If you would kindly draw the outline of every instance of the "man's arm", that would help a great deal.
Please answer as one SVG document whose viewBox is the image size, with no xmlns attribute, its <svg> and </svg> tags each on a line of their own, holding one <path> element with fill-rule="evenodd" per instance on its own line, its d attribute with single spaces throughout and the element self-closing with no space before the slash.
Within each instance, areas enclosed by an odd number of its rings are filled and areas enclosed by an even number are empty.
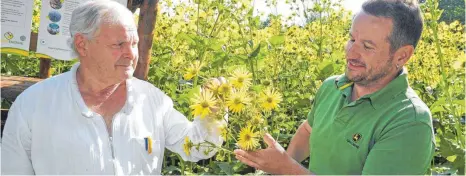
<svg viewBox="0 0 466 176">
<path fill-rule="evenodd" d="M 10 109 L 3 133 L 2 141 L 1 154 L 2 152 L 1 159 L 2 160 L 1 164 L 2 170 L 1 168 L 2 175 L 33 175 L 34 172 L 31 161 L 31 130 L 25 119 L 22 117 L 20 107 L 20 99 L 19 97 Z"/>
<path fill-rule="evenodd" d="M 249 152 L 239 149 L 235 150 L 236 158 L 242 162 L 248 165 L 272 174 L 295 175 L 315 175 L 296 161 L 288 155 L 280 144 L 274 140 L 270 134 L 266 134 L 264 137 L 264 141 L 268 144 L 268 148 L 255 151 Z"/>
<path fill-rule="evenodd" d="M 304 159 L 308 157 L 310 153 L 309 146 L 309 139 L 312 129 L 307 120 L 306 120 L 298 127 L 297 131 L 293 137 L 287 149 L 287 154 L 292 157 L 292 158 L 298 162 L 302 162 Z"/>
<path fill-rule="evenodd" d="M 434 146 L 432 136 L 432 130 L 430 126 L 421 122 L 413 122 L 411 123 L 395 127 L 386 132 L 375 144 L 368 155 L 363 169 L 362 174 L 375 175 L 383 174 L 384 175 L 423 175 L 430 166 L 430 164 L 434 151 Z"/>
<path fill-rule="evenodd" d="M 205 147 L 200 147 L 199 151 L 194 148 L 196 147 L 191 148 L 189 156 L 184 151 L 183 145 L 185 144 L 185 138 L 188 137 L 190 141 L 196 144 L 201 142 L 208 141 L 218 146 L 220 146 L 223 142 L 220 131 L 217 127 L 220 125 L 216 124 L 209 124 L 207 118 L 202 119 L 199 117 L 195 117 L 194 121 L 190 122 L 185 116 L 173 108 L 171 108 L 166 114 L 164 118 L 164 126 L 166 146 L 168 149 L 179 154 L 183 159 L 187 161 L 191 161 L 195 162 L 204 159 L 212 157 L 216 152 L 216 150 L 213 150 L 209 153 L 207 155 L 204 153 Z"/>
</svg>

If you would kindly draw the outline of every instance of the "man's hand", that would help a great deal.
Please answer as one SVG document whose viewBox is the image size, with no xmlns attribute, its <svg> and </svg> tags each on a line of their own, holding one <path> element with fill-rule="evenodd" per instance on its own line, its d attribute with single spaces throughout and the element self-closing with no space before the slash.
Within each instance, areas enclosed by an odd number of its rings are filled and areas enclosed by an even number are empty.
<svg viewBox="0 0 466 176">
<path fill-rule="evenodd" d="M 201 90 L 200 90 L 201 92 L 208 89 L 212 91 L 213 89 L 217 88 L 222 84 L 227 83 L 227 80 L 223 77 L 220 77 L 216 78 L 211 78 L 204 83 Z M 219 110 L 217 106 L 216 108 L 212 108 L 210 109 L 214 115 L 218 110 Z"/>
<path fill-rule="evenodd" d="M 209 81 L 208 79 L 204 85 L 203 84 L 204 89 L 212 89 L 213 87 L 217 87 L 222 84 L 227 83 L 227 80 L 223 77 L 220 77 L 216 78 L 210 78 Z"/>
<path fill-rule="evenodd" d="M 195 120 L 199 120 L 202 124 L 202 126 L 207 128 L 210 133 L 221 134 L 221 130 L 220 127 L 225 126 L 227 125 L 228 119 L 228 113 L 223 113 L 227 111 L 221 111 L 219 104 L 218 105 L 219 101 L 215 106 L 210 108 L 211 113 L 208 116 L 217 118 L 217 120 L 211 120 L 211 118 L 195 118 Z M 211 78 L 206 81 L 202 86 L 200 90 L 201 93 L 206 90 L 208 90 L 212 91 L 217 88 L 221 85 L 227 83 L 227 80 L 223 77 L 220 77 L 216 78 Z"/>
<path fill-rule="evenodd" d="M 239 149 L 235 150 L 236 158 L 242 162 L 250 166 L 264 171 L 273 174 L 290 174 L 294 175 L 303 174 L 311 174 L 307 169 L 303 167 L 288 155 L 284 149 L 279 143 L 274 140 L 270 134 L 264 135 L 264 140 L 267 144 L 268 148 L 252 152 L 247 152 L 243 150 Z"/>
</svg>

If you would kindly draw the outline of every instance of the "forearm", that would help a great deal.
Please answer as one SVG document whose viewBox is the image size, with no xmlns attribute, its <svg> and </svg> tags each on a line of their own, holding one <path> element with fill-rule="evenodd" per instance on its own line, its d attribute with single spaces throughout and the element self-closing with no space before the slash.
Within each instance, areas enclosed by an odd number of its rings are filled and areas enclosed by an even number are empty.
<svg viewBox="0 0 466 176">
<path fill-rule="evenodd" d="M 214 123 L 209 123 L 208 121 L 202 120 L 197 116 L 192 123 L 187 120 L 183 120 L 183 123 L 178 123 L 175 128 L 168 133 L 169 140 L 176 141 L 175 143 L 167 143 L 166 147 L 171 150 L 181 155 L 182 158 L 187 161 L 191 161 L 195 162 L 202 159 L 206 159 L 212 157 L 217 151 L 217 147 L 221 146 L 223 142 L 218 125 Z M 186 153 L 185 145 L 188 140 L 191 144 L 190 152 Z"/>
<path fill-rule="evenodd" d="M 284 160 L 289 160 L 283 163 L 285 163 L 278 172 L 273 174 L 288 175 L 314 175 L 314 174 L 304 167 L 298 162 L 292 158 L 288 155 L 287 159 Z"/>
<path fill-rule="evenodd" d="M 311 172 L 306 168 L 304 167 L 299 163 L 295 161 L 294 160 L 294 164 L 292 164 L 290 168 L 289 166 L 282 175 L 315 175 L 315 174 Z"/>
<path fill-rule="evenodd" d="M 293 137 L 287 149 L 287 154 L 299 163 L 309 156 L 310 152 L 309 147 L 309 139 L 311 131 L 312 130 L 307 121 L 304 121 L 299 127 L 296 133 Z"/>
</svg>

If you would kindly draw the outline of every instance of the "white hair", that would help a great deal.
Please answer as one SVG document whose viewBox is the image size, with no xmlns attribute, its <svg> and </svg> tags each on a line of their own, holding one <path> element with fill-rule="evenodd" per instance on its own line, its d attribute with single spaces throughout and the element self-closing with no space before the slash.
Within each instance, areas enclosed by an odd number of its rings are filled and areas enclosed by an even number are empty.
<svg viewBox="0 0 466 176">
<path fill-rule="evenodd" d="M 71 37 L 68 41 L 68 43 L 72 49 L 74 57 L 77 57 L 78 55 L 74 42 L 74 38 L 77 33 L 84 35 L 87 39 L 91 40 L 100 27 L 103 23 L 108 24 L 130 24 L 135 26 L 134 20 L 131 11 L 121 4 L 115 1 L 109 0 L 96 0 L 94 1 L 87 1 L 79 5 L 72 13 L 70 24 L 69 28 Z"/>
</svg>

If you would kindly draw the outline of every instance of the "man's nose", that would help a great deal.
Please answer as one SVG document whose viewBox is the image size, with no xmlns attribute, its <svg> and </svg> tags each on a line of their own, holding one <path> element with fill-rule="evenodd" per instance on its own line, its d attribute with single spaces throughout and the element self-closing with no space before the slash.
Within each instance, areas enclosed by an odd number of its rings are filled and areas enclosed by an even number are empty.
<svg viewBox="0 0 466 176">
<path fill-rule="evenodd" d="M 359 52 L 358 51 L 358 46 L 354 43 L 350 43 L 347 45 L 346 52 L 346 58 L 350 59 L 353 58 L 359 58 L 360 56 Z"/>
<path fill-rule="evenodd" d="M 122 52 L 124 56 L 124 58 L 127 58 L 133 60 L 136 58 L 138 51 L 137 45 L 135 46 L 129 45 L 122 47 Z"/>
</svg>

